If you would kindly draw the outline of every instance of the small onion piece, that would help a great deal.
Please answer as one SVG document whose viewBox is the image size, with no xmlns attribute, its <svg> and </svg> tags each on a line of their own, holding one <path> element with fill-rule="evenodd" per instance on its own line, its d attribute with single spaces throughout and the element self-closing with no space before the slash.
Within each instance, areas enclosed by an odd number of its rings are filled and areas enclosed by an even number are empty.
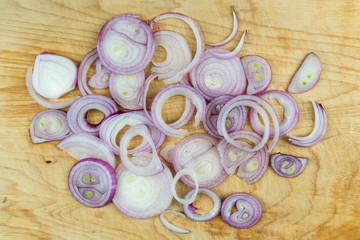
<svg viewBox="0 0 360 240">
<path fill-rule="evenodd" d="M 233 40 L 237 32 L 238 28 L 238 21 L 237 16 L 235 11 L 234 6 L 232 6 L 233 20 L 233 29 L 231 33 L 226 39 L 222 41 L 217 43 L 209 44 L 207 43 L 206 45 L 214 47 L 219 47 L 225 45 Z"/>
<path fill-rule="evenodd" d="M 319 81 L 322 70 L 322 64 L 320 59 L 315 53 L 311 52 L 311 53 L 307 55 L 307 56 L 298 70 L 292 79 L 287 91 L 291 93 L 303 93 L 308 91 L 312 89 L 318 82 Z"/>
<path fill-rule="evenodd" d="M 90 124 L 87 120 L 87 111 L 94 109 L 98 110 L 103 113 L 105 118 L 118 111 L 118 108 L 115 102 L 110 98 L 105 96 L 92 94 L 93 95 L 89 95 L 83 96 L 75 101 L 70 107 L 68 111 L 67 116 L 68 125 L 70 129 L 73 133 L 84 132 L 95 135 L 98 135 L 101 122 L 98 124 Z"/>
<path fill-rule="evenodd" d="M 139 72 L 131 75 L 111 74 L 109 84 L 109 88 L 112 98 L 121 106 L 127 109 L 136 110 L 142 108 L 142 95 L 143 87 L 145 80 L 145 74 L 143 70 Z"/>
<path fill-rule="evenodd" d="M 115 73 L 126 75 L 134 74 L 144 70 L 152 58 L 155 48 L 155 41 L 153 33 L 149 25 L 135 17 L 127 14 L 123 14 L 111 18 L 101 29 L 98 38 L 97 45 L 97 49 L 101 62 L 111 71 Z"/>
<path fill-rule="evenodd" d="M 68 153 L 75 158 L 80 160 L 86 158 L 95 158 L 103 160 L 108 163 L 109 163 L 114 169 L 116 165 L 116 161 L 114 156 L 110 148 L 100 139 L 92 135 L 85 133 L 78 133 L 76 134 L 72 134 L 64 139 L 58 143 L 57 147 Z"/>
<path fill-rule="evenodd" d="M 269 63 L 263 58 L 259 56 L 253 55 L 249 55 L 241 58 L 242 63 L 244 67 L 245 71 L 246 78 L 248 82 L 248 86 L 246 90 L 247 94 L 253 95 L 258 94 L 263 92 L 267 89 L 271 82 L 272 78 L 272 71 Z"/>
<path fill-rule="evenodd" d="M 137 175 L 142 176 L 150 176 L 159 173 L 163 170 L 163 166 L 161 161 L 156 151 L 156 148 L 152 139 L 149 131 L 146 125 L 140 124 L 132 127 L 125 133 L 121 139 L 119 148 L 120 156 L 123 165 L 130 171 Z M 129 159 L 128 156 L 128 152 L 127 148 L 130 141 L 134 136 L 142 136 L 152 148 L 152 155 L 142 155 L 141 158 L 148 157 L 150 162 L 144 166 L 139 166 L 135 165 L 134 160 L 139 157 L 135 155 Z"/>
<path fill-rule="evenodd" d="M 298 121 L 299 117 L 299 110 L 298 105 L 295 99 L 290 95 L 288 93 L 276 90 L 272 90 L 264 93 L 258 96 L 264 99 L 276 100 L 284 109 L 284 115 L 283 120 L 279 124 L 280 130 L 279 137 L 283 136 L 290 132 L 296 125 Z M 249 116 L 251 126 L 254 130 L 256 132 L 261 135 L 264 133 L 264 127 L 259 118 L 257 112 L 252 109 L 251 108 Z M 274 137 L 274 127 L 271 126 L 270 131 L 270 137 Z"/>
<path fill-rule="evenodd" d="M 220 59 L 230 59 L 237 56 L 241 51 L 243 47 L 246 35 L 247 35 L 247 31 L 246 29 L 242 36 L 237 46 L 233 51 L 229 52 L 222 52 L 212 51 L 211 54 L 216 57 Z"/>
<path fill-rule="evenodd" d="M 171 192 L 175 199 L 182 204 L 191 204 L 195 200 L 199 190 L 199 186 L 198 179 L 197 175 L 193 169 L 192 169 L 185 168 L 179 171 L 178 171 L 171 183 Z M 191 196 L 187 196 L 186 198 L 182 199 L 177 195 L 175 187 L 176 187 L 176 184 L 181 177 L 186 176 L 186 175 L 190 176 L 194 182 L 195 188 Z"/>
<path fill-rule="evenodd" d="M 76 85 L 77 73 L 77 67 L 74 62 L 67 58 L 62 56 L 50 54 L 45 52 L 35 57 L 35 60 L 32 81 L 33 86 L 37 93 L 46 98 L 57 99 L 74 89 Z"/>
<path fill-rule="evenodd" d="M 173 153 L 175 149 L 176 145 L 174 144 L 169 144 L 165 146 L 160 150 L 160 156 L 167 162 L 172 164 L 173 162 Z"/>
<path fill-rule="evenodd" d="M 216 186 L 222 182 L 226 177 L 226 173 L 222 166 L 220 156 L 217 150 L 218 140 L 208 135 L 209 134 L 200 133 L 198 134 L 193 134 L 183 139 L 176 147 L 173 153 L 173 165 L 176 172 L 178 172 L 184 169 L 192 169 L 196 174 L 198 179 L 198 183 L 200 187 L 207 188 L 212 188 Z M 195 183 L 192 178 L 185 176 L 181 178 L 185 184 L 193 188 L 195 187 Z"/>
<path fill-rule="evenodd" d="M 168 229 L 174 232 L 184 234 L 188 234 L 190 231 L 173 225 L 168 222 L 164 217 L 163 215 L 166 213 L 173 213 L 177 215 L 182 216 L 184 219 L 185 217 L 185 215 L 179 212 L 174 211 L 170 210 L 165 210 L 164 212 L 160 214 L 160 219 L 164 226 Z"/>
<path fill-rule="evenodd" d="M 304 170 L 307 165 L 308 161 L 308 158 L 300 157 L 296 157 L 296 156 L 277 153 L 278 154 L 273 154 L 271 157 L 271 165 L 275 172 L 279 175 L 283 177 L 293 178 L 299 176 Z"/>
<path fill-rule="evenodd" d="M 166 210 L 170 204 L 173 198 L 170 188 L 173 178 L 170 170 L 164 164 L 164 168 L 161 173 L 151 176 L 138 176 L 128 170 L 121 164 L 116 170 L 118 183 L 115 195 L 113 201 L 116 207 L 123 213 L 130 217 L 143 219 L 152 217 L 160 214 Z M 136 163 L 140 165 L 140 162 Z M 142 163 L 146 165 L 146 162 Z"/>
<path fill-rule="evenodd" d="M 94 75 L 89 79 L 88 85 L 96 89 L 104 89 L 109 87 L 109 80 L 111 72 L 111 71 L 104 66 L 103 65 L 98 57 L 95 62 L 95 67 L 96 71 Z"/>
<path fill-rule="evenodd" d="M 62 111 L 58 110 L 45 110 L 35 115 L 30 124 L 29 133 L 31 140 L 34 144 L 47 142 L 51 141 L 60 140 L 67 136 L 70 132 L 67 123 L 66 117 L 66 113 Z"/>
<path fill-rule="evenodd" d="M 98 57 L 97 49 L 95 48 L 87 53 L 82 60 L 79 67 L 78 76 L 78 86 L 80 91 L 83 96 L 91 94 L 94 94 L 91 90 L 88 85 L 87 78 L 87 74 L 89 70 L 89 69 L 93 63 L 95 61 L 99 58 Z"/>
<path fill-rule="evenodd" d="M 246 79 L 244 69 L 242 64 L 240 60 L 237 56 L 232 57 L 225 60 L 212 55 L 214 52 L 226 54 L 228 50 L 217 48 L 212 48 L 207 50 L 206 50 L 199 63 L 190 73 L 190 79 L 193 86 L 196 89 L 208 100 L 221 96 L 226 95 L 236 96 L 241 94 L 245 91 L 246 85 Z"/>
<path fill-rule="evenodd" d="M 296 137 L 288 134 L 288 140 L 289 140 L 291 144 L 301 147 L 309 147 L 313 146 L 319 142 L 325 137 L 328 127 L 328 120 L 326 112 L 322 105 L 317 103 L 313 100 L 312 102 L 314 109 L 315 118 L 315 122 L 313 130 L 308 136 L 304 137 Z"/>
<path fill-rule="evenodd" d="M 258 199 L 253 196 L 249 194 L 243 193 L 235 193 L 226 198 L 222 204 L 221 213 L 222 216 L 225 221 L 226 222 L 233 227 L 238 229 L 242 229 L 249 228 L 256 224 L 260 219 L 262 215 L 262 206 Z M 235 205 L 237 208 L 237 212 L 231 213 L 232 209 Z"/>
<path fill-rule="evenodd" d="M 194 211 L 198 208 L 193 206 L 193 204 L 184 204 L 183 207 L 184 212 L 187 217 L 192 220 L 195 221 L 199 222 L 208 221 L 214 218 L 219 215 L 221 207 L 221 201 L 218 195 L 214 192 L 206 188 L 199 188 L 198 194 L 203 193 L 201 194 L 205 194 L 208 196 L 213 200 L 214 204 L 213 208 L 206 214 L 199 214 Z M 194 192 L 195 190 L 196 189 L 192 189 L 185 197 L 185 199 L 190 198 Z"/>
<path fill-rule="evenodd" d="M 203 119 L 205 115 L 206 105 L 205 99 L 201 96 L 199 92 L 187 85 L 180 84 L 176 84 L 163 89 L 156 95 L 152 104 L 151 111 L 151 117 L 156 127 L 165 134 L 169 136 L 177 138 L 181 138 L 183 134 L 187 134 L 187 130 L 181 129 L 176 129 L 165 123 L 161 113 L 162 107 L 166 100 L 173 96 L 178 95 L 182 95 L 191 100 L 192 104 L 194 104 L 197 110 L 195 117 L 195 121 L 193 125 L 196 127 Z"/>
<path fill-rule="evenodd" d="M 68 179 L 69 183 L 69 187 L 70 191 L 75 198 L 81 203 L 89 207 L 100 207 L 104 206 L 110 202 L 114 198 L 117 182 L 115 170 L 106 162 L 102 160 L 94 158 L 86 158 L 74 164 L 70 171 Z"/>
<path fill-rule="evenodd" d="M 203 121 L 203 126 L 206 131 L 212 136 L 220 139 L 224 137 L 219 134 L 217 128 L 217 124 L 218 116 L 224 104 L 231 100 L 233 97 L 229 95 L 224 95 L 213 99 L 206 107 L 206 113 L 205 117 Z M 231 132 L 243 129 L 246 123 L 247 113 L 246 108 L 243 106 L 234 109 L 230 112 L 226 119 L 225 125 L 228 132 L 231 133 Z"/>
<path fill-rule="evenodd" d="M 33 99 L 36 102 L 40 105 L 46 108 L 53 109 L 60 109 L 65 108 L 71 105 L 77 98 L 76 96 L 75 98 L 62 102 L 53 102 L 43 97 L 37 93 L 33 86 L 32 81 L 33 72 L 32 74 L 32 68 L 28 68 L 26 75 L 26 86 L 30 95 Z"/>
</svg>

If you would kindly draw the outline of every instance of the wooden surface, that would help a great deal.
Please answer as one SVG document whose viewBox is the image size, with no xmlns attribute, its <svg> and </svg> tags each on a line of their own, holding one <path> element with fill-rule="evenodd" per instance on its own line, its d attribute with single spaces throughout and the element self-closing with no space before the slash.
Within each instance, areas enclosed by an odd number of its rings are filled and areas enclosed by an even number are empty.
<svg viewBox="0 0 360 240">
<path fill-rule="evenodd" d="M 0 150 L 0 239 L 360 239 L 360 177 L 359 173 L 360 113 L 359 79 L 360 59 L 360 2 L 355 0 L 254 1 L 250 0 L 184 1 L 148 1 L 128 0 L 114 1 L 96 0 L 90 1 L 32 0 L 12 1 L 0 0 Z M 202 28 L 206 42 L 214 42 L 224 39 L 232 30 L 231 4 L 236 4 L 235 8 L 240 20 L 239 31 L 234 42 L 224 47 L 231 50 L 240 38 L 241 32 L 247 29 L 248 33 L 243 51 L 239 55 L 258 54 L 266 58 L 272 66 L 273 80 L 269 89 L 285 90 L 292 76 L 306 55 L 313 50 L 322 60 L 323 70 L 320 82 L 309 92 L 294 96 L 299 103 L 300 120 L 292 134 L 305 135 L 312 131 L 313 123 L 313 111 L 310 101 L 315 100 L 323 104 L 329 116 L 329 130 L 324 140 L 312 148 L 300 148 L 290 145 L 283 137 L 274 151 L 309 157 L 309 163 L 303 174 L 293 180 L 277 176 L 272 169 L 268 169 L 264 177 L 255 185 L 248 185 L 236 176 L 228 178 L 213 190 L 223 198 L 235 192 L 246 192 L 255 195 L 263 205 L 264 211 L 260 222 L 249 229 L 237 230 L 227 225 L 220 216 L 202 224 L 170 215 L 165 216 L 175 224 L 191 231 L 187 236 L 168 231 L 161 223 L 158 217 L 142 220 L 132 219 L 119 212 L 113 204 L 97 209 L 84 207 L 73 198 L 67 187 L 67 174 L 76 160 L 55 147 L 57 142 L 33 145 L 28 136 L 28 127 L 33 116 L 44 108 L 36 104 L 29 95 L 25 86 L 25 70 L 33 65 L 35 56 L 44 51 L 66 56 L 78 64 L 86 53 L 96 46 L 97 35 L 102 25 L 112 16 L 123 13 L 135 13 L 145 20 L 167 11 L 184 13 L 195 19 Z M 160 26 L 183 33 L 195 52 L 195 43 L 191 31 L 181 22 L 164 20 Z M 210 200 L 202 196 L 196 203 L 207 210 L 211 208 Z M 157 83 L 152 86 L 149 100 L 165 85 Z M 173 107 L 167 107 L 164 114 L 172 119 L 178 116 Z M 202 128 L 193 129 L 190 122 L 186 127 L 191 132 L 203 132 Z M 181 210 L 180 204 L 173 200 L 170 209 Z M 171 103 L 181 107 L 181 100 L 173 99 Z M 167 137 L 166 144 L 179 141 Z M 183 193 L 189 188 L 183 187 L 179 191 Z M 161 52 L 155 56 L 161 58 Z"/>
</svg>

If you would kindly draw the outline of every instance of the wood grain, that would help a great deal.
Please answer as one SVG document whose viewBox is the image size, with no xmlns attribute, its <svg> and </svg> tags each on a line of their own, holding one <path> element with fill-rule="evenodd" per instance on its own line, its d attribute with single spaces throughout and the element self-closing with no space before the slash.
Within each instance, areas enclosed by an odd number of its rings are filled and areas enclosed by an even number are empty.
<svg viewBox="0 0 360 240">
<path fill-rule="evenodd" d="M 0 140 L 0 239 L 360 239 L 360 177 L 359 173 L 360 115 L 359 73 L 360 63 L 360 2 L 355 0 L 315 0 L 291 1 L 273 0 L 269 1 L 251 0 L 234 1 L 228 0 L 202 1 L 157 1 L 125 0 L 121 1 L 101 0 L 24 0 L 18 1 L 0 0 Z M 181 235 L 168 231 L 161 223 L 158 217 L 142 220 L 132 219 L 119 212 L 113 204 L 99 209 L 86 208 L 73 199 L 67 187 L 67 177 L 69 170 L 76 160 L 56 148 L 56 142 L 37 145 L 31 144 L 28 134 L 29 123 L 35 114 L 44 109 L 33 101 L 27 92 L 25 84 L 25 70 L 33 65 L 35 56 L 44 51 L 63 55 L 79 63 L 84 55 L 96 46 L 97 35 L 102 25 L 112 16 L 122 13 L 137 13 L 145 20 L 167 11 L 184 13 L 195 19 L 202 28 L 206 42 L 221 41 L 232 31 L 231 7 L 234 3 L 240 20 L 239 32 L 234 41 L 224 48 L 233 49 L 243 30 L 248 29 L 248 35 L 241 55 L 258 54 L 269 60 L 273 70 L 273 81 L 269 89 L 285 90 L 291 78 L 305 56 L 312 50 L 319 55 L 323 63 L 323 71 L 320 82 L 314 89 L 306 93 L 294 96 L 299 103 L 300 120 L 293 133 L 297 135 L 305 135 L 311 131 L 313 124 L 313 112 L 310 101 L 315 100 L 322 103 L 329 115 L 329 131 L 322 142 L 311 148 L 299 148 L 291 145 L 282 137 L 276 151 L 309 157 L 309 163 L 304 173 L 295 179 L 286 179 L 278 176 L 270 168 L 258 183 L 250 186 L 235 176 L 229 177 L 213 190 L 223 198 L 235 192 L 248 192 L 258 197 L 264 207 L 264 213 L 259 223 L 249 229 L 239 230 L 230 227 L 220 217 L 204 223 L 197 223 L 171 215 L 165 216 L 175 224 L 191 231 L 189 235 Z M 162 27 L 182 32 L 195 52 L 195 44 L 192 33 L 187 26 L 178 21 L 166 20 L 161 23 Z M 170 122 L 180 114 L 172 107 L 167 107 L 164 114 Z M 160 83 L 154 83 L 149 94 L 149 102 L 164 85 Z M 194 129 L 190 122 L 186 127 L 191 133 L 204 131 L 201 127 Z M 169 209 L 181 210 L 180 204 L 173 201 Z M 208 200 L 203 197 L 198 200 L 200 205 L 210 206 Z M 181 108 L 182 100 L 178 98 L 170 102 Z M 178 139 L 167 138 L 166 143 L 177 143 Z M 185 192 L 188 188 L 182 186 L 180 192 Z"/>
</svg>

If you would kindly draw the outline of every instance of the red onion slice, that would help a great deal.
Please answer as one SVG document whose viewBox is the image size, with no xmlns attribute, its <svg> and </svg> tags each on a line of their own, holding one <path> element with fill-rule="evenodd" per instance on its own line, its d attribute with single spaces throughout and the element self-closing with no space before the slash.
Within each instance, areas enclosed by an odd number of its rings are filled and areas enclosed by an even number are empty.
<svg viewBox="0 0 360 240">
<path fill-rule="evenodd" d="M 216 57 L 220 59 L 230 59 L 237 56 L 241 51 L 243 47 L 246 35 L 247 35 L 247 31 L 246 29 L 242 36 L 237 46 L 233 51 L 224 53 L 222 52 L 220 52 L 212 51 L 211 54 Z"/>
<path fill-rule="evenodd" d="M 57 99 L 74 89 L 76 85 L 77 73 L 77 66 L 69 59 L 65 57 L 57 55 L 49 54 L 45 52 L 35 57 L 34 69 L 32 79 L 32 83 L 34 88 L 38 94 L 46 98 Z"/>
<path fill-rule="evenodd" d="M 292 79 L 287 91 L 291 93 L 303 93 L 308 91 L 312 89 L 318 82 L 319 81 L 322 70 L 322 65 L 321 61 L 317 55 L 315 53 L 311 52 L 311 53 L 307 55 L 307 56 L 298 70 Z"/>
<path fill-rule="evenodd" d="M 291 131 L 296 125 L 298 121 L 299 117 L 299 110 L 298 105 L 295 99 L 290 95 L 285 92 L 275 90 L 271 90 L 264 93 L 259 96 L 264 99 L 276 100 L 284 109 L 284 116 L 282 120 L 279 124 L 280 129 L 279 137 L 283 136 Z M 249 117 L 251 126 L 254 130 L 256 132 L 261 135 L 264 133 L 264 127 L 259 118 L 257 112 L 251 109 Z M 274 127 L 271 126 L 270 131 L 270 137 L 274 137 L 275 132 Z"/>
<path fill-rule="evenodd" d="M 227 50 L 218 48 L 213 48 L 205 51 L 205 52 L 201 59 L 199 64 L 190 72 L 190 79 L 193 86 L 196 89 L 208 100 L 212 100 L 213 98 L 221 96 L 228 95 L 236 96 L 241 94 L 245 91 L 246 85 L 246 81 L 244 69 L 242 64 L 239 58 L 235 56 L 226 60 L 218 58 L 212 55 L 213 52 L 226 54 L 225 53 L 229 52 Z"/>
<path fill-rule="evenodd" d="M 104 206 L 110 202 L 114 196 L 117 183 L 116 174 L 113 168 L 107 163 L 99 159 L 93 158 L 86 158 L 74 164 L 70 171 L 68 179 L 69 183 L 69 187 L 70 191 L 75 198 L 81 203 L 89 207 L 100 207 Z"/>
<path fill-rule="evenodd" d="M 226 39 L 222 41 L 217 43 L 209 44 L 207 43 L 206 45 L 214 47 L 219 47 L 225 45 L 233 40 L 237 32 L 238 28 L 238 21 L 236 13 L 233 5 L 232 9 L 233 17 L 233 29 L 231 33 Z"/>
<path fill-rule="evenodd" d="M 178 171 L 171 183 L 171 192 L 175 199 L 182 204 L 191 204 L 195 200 L 198 193 L 199 187 L 198 179 L 197 175 L 193 169 L 189 169 L 185 168 L 179 171 Z M 185 197 L 187 198 L 182 199 L 177 195 L 176 190 L 175 188 L 176 184 L 181 177 L 186 176 L 186 175 L 191 177 L 195 185 L 195 188 L 191 196 Z"/>
<path fill-rule="evenodd" d="M 164 164 L 164 170 L 160 173 L 152 176 L 138 176 L 128 170 L 121 164 L 116 170 L 118 183 L 115 195 L 113 201 L 116 207 L 123 213 L 130 217 L 137 218 L 149 218 L 160 214 L 168 208 L 173 198 L 170 188 L 171 183 L 173 179 L 171 172 Z"/>
<path fill-rule="evenodd" d="M 176 172 L 178 172 L 183 169 L 192 169 L 197 175 L 200 187 L 208 188 L 212 188 L 216 186 L 222 182 L 226 177 L 226 173 L 222 166 L 220 156 L 217 150 L 218 141 L 214 138 L 206 134 L 201 133 L 197 134 L 193 134 L 183 139 L 176 147 L 173 153 L 173 165 Z M 194 188 L 195 184 L 191 178 L 187 177 L 183 177 L 182 181 L 187 185 Z"/>
<path fill-rule="evenodd" d="M 79 133 L 75 134 L 72 134 L 64 139 L 58 143 L 57 147 L 68 153 L 75 158 L 80 160 L 86 158 L 95 158 L 103 160 L 108 163 L 109 163 L 114 169 L 116 165 L 116 161 L 114 156 L 110 148 L 100 139 L 92 135 L 85 133 Z"/>
<path fill-rule="evenodd" d="M 245 71 L 246 78 L 248 82 L 248 86 L 246 92 L 251 95 L 258 94 L 263 92 L 267 89 L 271 82 L 272 78 L 272 71 L 269 63 L 263 58 L 259 56 L 253 55 L 249 55 L 241 58 Z"/>
<path fill-rule="evenodd" d="M 152 139 L 149 131 L 146 125 L 139 124 L 132 127 L 125 133 L 121 139 L 120 144 L 119 150 L 121 159 L 124 166 L 130 171 L 137 175 L 142 176 L 150 176 L 159 173 L 163 170 L 163 166 L 159 157 L 156 151 L 156 148 Z M 134 155 L 130 160 L 128 157 L 128 152 L 127 148 L 130 141 L 134 136 L 142 136 L 152 148 L 152 155 L 146 156 L 142 155 L 141 157 L 148 157 L 150 162 L 145 166 L 138 166 L 133 163 L 137 161 L 133 161 L 139 156 Z"/>
<path fill-rule="evenodd" d="M 70 107 L 68 111 L 67 116 L 68 125 L 70 129 L 73 133 L 84 132 L 95 135 L 98 135 L 101 122 L 98 124 L 90 124 L 87 120 L 87 112 L 90 110 L 95 109 L 103 113 L 105 118 L 114 113 L 118 111 L 118 108 L 115 102 L 110 98 L 105 96 L 92 94 L 94 95 L 87 95 L 80 98 L 75 101 Z"/>
<path fill-rule="evenodd" d="M 94 94 L 91 90 L 88 85 L 87 79 L 87 75 L 88 71 L 92 64 L 98 57 L 97 49 L 96 48 L 92 50 L 85 55 L 80 64 L 78 74 L 78 86 L 80 91 L 83 96 L 90 94 Z"/>
<path fill-rule="evenodd" d="M 218 195 L 214 192 L 206 188 L 199 188 L 198 194 L 203 193 L 201 194 L 205 194 L 210 197 L 213 201 L 214 205 L 212 209 L 206 214 L 199 214 L 194 211 L 198 209 L 192 204 L 184 204 L 183 207 L 184 212 L 187 217 L 192 220 L 195 221 L 199 222 L 208 221 L 214 218 L 219 215 L 221 207 L 221 201 Z M 195 190 L 196 189 L 192 189 L 185 197 L 185 199 L 190 198 L 190 195 L 191 197 Z"/>
<path fill-rule="evenodd" d="M 41 143 L 53 141 L 60 140 L 70 134 L 70 130 L 67 124 L 66 117 L 66 113 L 62 111 L 58 110 L 47 110 L 37 113 L 31 121 L 29 131 L 31 142 L 34 143 Z"/>
<path fill-rule="evenodd" d="M 118 104 L 127 109 L 135 110 L 142 108 L 142 93 L 145 80 L 145 75 L 144 70 L 135 74 L 127 75 L 115 74 L 111 74 L 110 78 L 109 87 L 110 92 L 112 97 Z"/>
<path fill-rule="evenodd" d="M 96 70 L 95 74 L 89 79 L 88 85 L 93 88 L 98 89 L 104 89 L 109 87 L 109 80 L 111 72 L 111 71 L 104 66 L 103 65 L 98 57 L 95 62 L 95 66 Z"/>
<path fill-rule="evenodd" d="M 283 177 L 293 178 L 299 176 L 304 170 L 307 165 L 308 161 L 308 158 L 300 157 L 296 157 L 296 156 L 277 153 L 278 154 L 273 154 L 271 157 L 271 165 L 275 172 L 279 175 Z"/>
<path fill-rule="evenodd" d="M 160 219 L 164 226 L 168 229 L 174 232 L 184 234 L 188 234 L 190 231 L 173 225 L 168 222 L 164 217 L 163 215 L 166 213 L 173 213 L 177 215 L 182 216 L 184 219 L 185 217 L 185 215 L 179 212 L 174 211 L 170 210 L 165 210 L 164 212 L 160 214 Z"/>
<path fill-rule="evenodd" d="M 313 100 L 312 103 L 314 108 L 315 120 L 314 128 L 312 132 L 308 136 L 304 137 L 296 137 L 288 134 L 288 140 L 294 145 L 302 147 L 309 147 L 313 146 L 319 142 L 325 137 L 328 127 L 328 120 L 326 112 L 322 105 L 317 103 Z"/>
<path fill-rule="evenodd" d="M 260 219 L 262 215 L 262 206 L 258 199 L 253 196 L 249 194 L 243 193 L 235 193 L 226 198 L 222 204 L 221 213 L 222 216 L 225 221 L 226 222 L 233 227 L 240 229 L 249 228 L 256 224 Z M 232 209 L 235 205 L 237 207 L 237 211 L 232 214 Z"/>
<path fill-rule="evenodd" d="M 160 153 L 159 153 L 162 158 L 167 162 L 172 164 L 173 162 L 173 153 L 175 149 L 176 145 L 174 144 L 170 144 L 165 146 L 160 150 Z"/>
<path fill-rule="evenodd" d="M 151 111 L 151 117 L 156 127 L 165 134 L 169 136 L 177 138 L 181 138 L 183 134 L 187 134 L 187 130 L 181 129 L 173 129 L 170 125 L 166 124 L 163 118 L 161 113 L 162 107 L 166 100 L 173 96 L 178 95 L 182 95 L 191 100 L 192 104 L 194 104 L 197 110 L 195 117 L 195 121 L 193 125 L 195 127 L 202 121 L 205 115 L 206 103 L 204 99 L 200 94 L 200 93 L 191 87 L 186 85 L 178 84 L 167 87 L 163 89 L 156 95 L 152 104 Z"/>
<path fill-rule="evenodd" d="M 161 62 L 151 61 L 154 65 L 151 69 L 151 71 L 159 74 L 159 79 L 166 79 L 170 77 L 173 79 L 178 79 L 182 76 L 173 77 L 179 72 L 184 69 L 191 63 L 192 57 L 191 49 L 188 44 L 184 37 L 176 32 L 167 30 L 162 30 L 155 32 L 155 46 L 160 46 L 164 48 L 166 52 L 166 57 L 165 61 Z"/>
<path fill-rule="evenodd" d="M 203 126 L 206 131 L 212 136 L 220 139 L 224 137 L 218 133 L 217 126 L 217 122 L 219 113 L 223 106 L 234 97 L 228 95 L 224 95 L 213 99 L 206 107 L 206 114 L 203 122 Z M 228 132 L 231 133 L 231 132 L 243 129 L 246 123 L 247 114 L 246 109 L 244 106 L 233 109 L 226 119 L 225 125 Z"/>
<path fill-rule="evenodd" d="M 153 33 L 150 27 L 144 22 L 132 16 L 124 14 L 116 16 L 109 20 L 101 29 L 98 38 L 97 45 L 97 49 L 101 62 L 111 71 L 115 73 L 126 75 L 134 74 L 144 70 L 149 63 L 153 55 L 155 48 L 155 42 Z"/>
<path fill-rule="evenodd" d="M 26 84 L 28 91 L 30 95 L 33 99 L 36 102 L 40 105 L 46 108 L 53 109 L 60 109 L 65 108 L 69 106 L 75 101 L 77 97 L 74 98 L 63 102 L 52 102 L 38 94 L 34 88 L 32 82 L 32 77 L 33 73 L 32 72 L 32 68 L 28 68 L 26 75 Z"/>
</svg>

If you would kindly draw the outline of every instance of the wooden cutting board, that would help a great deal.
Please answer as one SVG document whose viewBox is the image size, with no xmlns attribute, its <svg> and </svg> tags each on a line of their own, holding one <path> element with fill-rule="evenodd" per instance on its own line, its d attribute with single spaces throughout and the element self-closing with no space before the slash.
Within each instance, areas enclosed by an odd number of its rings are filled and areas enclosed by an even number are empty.
<svg viewBox="0 0 360 240">
<path fill-rule="evenodd" d="M 79 0 L 24 0 L 20 1 L 0 0 L 0 142 L 0 239 L 217 239 L 360 239 L 360 177 L 359 173 L 360 113 L 359 73 L 360 63 L 360 2 L 355 0 L 277 1 L 244 0 L 238 1 L 223 0 L 211 1 L 154 1 L 124 0 L 120 1 L 102 0 L 97 1 Z M 28 94 L 25 84 L 25 70 L 33 65 L 35 56 L 44 51 L 65 56 L 79 63 L 84 55 L 96 46 L 97 35 L 102 25 L 114 15 L 125 13 L 139 14 L 144 21 L 168 11 L 186 14 L 196 20 L 202 29 L 206 42 L 215 42 L 225 39 L 232 29 L 231 7 L 234 3 L 240 21 L 238 33 L 234 41 L 224 47 L 232 50 L 236 45 L 243 31 L 249 30 L 241 55 L 258 54 L 268 59 L 273 71 L 273 80 L 269 89 L 286 90 L 292 76 L 306 55 L 312 51 L 318 54 L 324 64 L 320 82 L 309 92 L 294 96 L 299 103 L 300 121 L 292 133 L 296 135 L 305 135 L 311 132 L 314 121 L 311 99 L 322 103 L 329 116 L 329 129 L 324 140 L 312 148 L 301 148 L 290 145 L 283 137 L 274 151 L 309 157 L 309 163 L 303 174 L 293 180 L 279 177 L 270 167 L 259 182 L 249 186 L 236 176 L 230 177 L 213 189 L 222 199 L 236 192 L 251 193 L 259 199 L 264 209 L 263 216 L 258 224 L 248 229 L 238 230 L 227 225 L 220 216 L 208 222 L 198 223 L 170 215 L 166 217 L 175 225 L 191 230 L 190 234 L 182 235 L 171 232 L 164 227 L 158 217 L 142 220 L 132 219 L 119 212 L 113 204 L 97 209 L 87 208 L 76 201 L 69 192 L 67 185 L 67 174 L 76 160 L 56 147 L 57 142 L 33 145 L 28 136 L 28 129 L 32 117 L 44 108 L 36 104 Z M 187 26 L 179 21 L 165 20 L 159 24 L 164 28 L 178 31 L 184 35 L 195 53 L 195 43 L 193 35 Z M 174 120 L 179 114 L 183 99 L 173 98 L 163 112 L 169 120 Z M 211 201 L 205 197 L 200 197 L 196 204 L 204 211 L 211 209 Z M 164 85 L 159 81 L 152 85 L 149 95 L 149 102 Z M 194 128 L 191 121 L 186 127 L 190 133 L 205 131 L 201 127 Z M 174 200 L 168 209 L 181 210 L 181 205 Z M 180 139 L 166 138 L 166 144 L 175 143 Z M 163 54 L 158 48 L 155 58 L 164 58 Z M 183 194 L 189 189 L 182 185 L 179 191 Z M 77 95 L 77 90 L 65 98 Z"/>
</svg>

